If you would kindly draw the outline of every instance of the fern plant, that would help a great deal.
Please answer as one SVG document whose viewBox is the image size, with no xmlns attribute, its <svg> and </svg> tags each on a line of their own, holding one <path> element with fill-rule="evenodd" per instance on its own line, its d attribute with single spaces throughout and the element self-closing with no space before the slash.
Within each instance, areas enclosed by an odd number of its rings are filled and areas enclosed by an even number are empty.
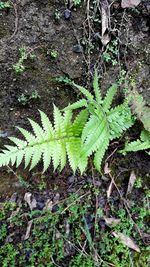
<svg viewBox="0 0 150 267">
<path fill-rule="evenodd" d="M 54 105 L 54 127 L 45 113 L 41 111 L 40 112 L 42 127 L 36 122 L 30 119 L 29 120 L 33 130 L 34 134 L 22 128 L 18 128 L 24 137 L 25 141 L 15 137 L 10 137 L 10 140 L 16 145 L 6 145 L 4 150 L 0 154 L 0 166 L 5 166 L 9 164 L 19 166 L 24 159 L 26 168 L 30 163 L 30 170 L 36 166 L 41 159 L 43 160 L 43 171 L 46 171 L 52 161 L 55 170 L 56 168 L 63 169 L 66 163 L 67 156 L 71 167 L 74 172 L 78 169 L 82 172 L 81 173 L 85 171 L 88 162 L 88 158 L 92 155 L 94 155 L 94 164 L 97 170 L 100 170 L 102 160 L 111 140 L 118 138 L 122 135 L 123 132 L 133 125 L 134 121 L 134 117 L 132 115 L 127 101 L 124 101 L 124 103 L 113 108 L 112 105 L 113 99 L 117 92 L 117 84 L 112 84 L 103 100 L 100 90 L 97 71 L 95 71 L 93 82 L 93 86 L 94 94 L 92 94 L 85 88 L 76 84 L 73 81 L 73 86 L 75 87 L 83 94 L 84 98 L 70 105 L 64 109 L 63 113 Z M 72 110 L 82 108 L 75 120 L 72 120 Z"/>
<path fill-rule="evenodd" d="M 117 92 L 117 84 L 113 84 L 108 90 L 106 95 L 104 99 L 102 98 L 101 91 L 99 86 L 98 75 L 96 70 L 95 72 L 93 82 L 93 87 L 94 93 L 93 95 L 85 88 L 74 83 L 73 82 L 73 86 L 77 88 L 84 96 L 84 98 L 68 106 L 63 110 L 72 110 L 80 108 L 83 108 L 89 112 L 89 117 L 82 132 L 81 138 L 82 144 L 82 148 L 80 156 L 81 163 L 84 158 L 91 156 L 94 153 L 94 164 L 97 170 L 100 170 L 102 160 L 111 140 L 115 139 L 120 137 L 124 131 L 131 127 L 134 123 L 134 118 L 128 105 L 128 101 L 124 101 L 124 103 L 115 107 L 115 108 L 111 107 L 114 97 Z"/>
</svg>

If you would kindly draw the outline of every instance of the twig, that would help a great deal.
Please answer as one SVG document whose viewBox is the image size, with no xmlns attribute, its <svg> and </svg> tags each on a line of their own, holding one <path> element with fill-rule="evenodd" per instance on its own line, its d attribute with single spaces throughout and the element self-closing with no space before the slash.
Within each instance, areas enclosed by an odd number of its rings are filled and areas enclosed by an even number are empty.
<svg viewBox="0 0 150 267">
<path fill-rule="evenodd" d="M 84 194 L 70 204 L 62 211 L 62 214 L 67 210 L 74 204 L 81 199 L 86 196 L 89 195 L 90 191 L 88 191 L 88 192 Z"/>
<path fill-rule="evenodd" d="M 14 9 L 15 13 L 15 28 L 13 34 L 6 40 L 9 41 L 12 39 L 13 39 L 13 38 L 16 34 L 18 30 L 18 17 L 17 4 L 12 2 L 11 0 L 11 3 Z"/>
<path fill-rule="evenodd" d="M 60 265 L 56 264 L 52 256 L 51 257 L 52 262 L 55 266 L 60 267 L 62 267 Z"/>
</svg>

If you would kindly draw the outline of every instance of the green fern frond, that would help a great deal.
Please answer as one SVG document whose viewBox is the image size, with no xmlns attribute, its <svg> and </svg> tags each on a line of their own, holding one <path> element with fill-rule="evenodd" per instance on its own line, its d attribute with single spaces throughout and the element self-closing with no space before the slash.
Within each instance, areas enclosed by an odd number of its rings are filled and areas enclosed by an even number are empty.
<svg viewBox="0 0 150 267">
<path fill-rule="evenodd" d="M 59 109 L 54 105 L 54 127 L 51 123 L 47 116 L 44 112 L 40 111 L 42 127 L 37 123 L 30 119 L 30 123 L 33 129 L 34 134 L 33 134 L 22 128 L 18 128 L 22 134 L 25 139 L 25 141 L 18 139 L 20 138 L 10 137 L 10 140 L 16 145 L 14 146 L 6 145 L 4 150 L 0 154 L 0 166 L 5 166 L 9 164 L 13 165 L 16 163 L 17 168 L 21 164 L 24 159 L 25 163 L 25 168 L 30 165 L 30 170 L 34 168 L 42 159 L 44 167 L 42 172 L 45 172 L 50 165 L 51 161 L 53 164 L 54 170 L 59 167 L 61 171 L 66 164 L 66 158 L 68 157 L 70 165 L 74 172 L 75 172 L 78 167 L 82 173 L 85 169 L 87 164 L 87 159 L 84 160 L 84 163 L 79 163 L 79 158 L 81 151 L 81 147 L 82 145 L 80 136 L 88 117 L 88 112 L 85 110 L 81 111 L 72 123 L 72 112 L 68 110 L 62 115 Z"/>
<path fill-rule="evenodd" d="M 77 109 L 84 107 L 87 107 L 87 101 L 85 99 L 81 99 L 83 100 L 80 100 L 72 104 L 67 106 L 67 107 L 63 109 L 64 111 L 68 110 L 72 110 Z"/>
<path fill-rule="evenodd" d="M 135 141 L 128 143 L 126 143 L 125 148 L 122 150 L 121 151 L 122 154 L 126 154 L 128 152 L 134 152 L 142 150 L 150 149 L 150 133 L 148 131 L 144 130 L 141 133 L 140 137 L 140 141 L 139 139 Z"/>
<path fill-rule="evenodd" d="M 118 88 L 117 84 L 113 84 L 108 90 L 106 95 L 103 101 L 102 106 L 104 110 L 105 111 L 107 112 L 110 108 L 112 104 L 112 102 L 116 93 L 117 93 L 117 86 Z"/>
<path fill-rule="evenodd" d="M 85 126 L 83 131 L 82 140 L 83 144 L 81 156 L 89 156 L 98 149 L 100 148 L 105 139 L 109 139 L 109 130 L 107 121 L 102 112 L 100 117 L 99 115 L 99 119 L 97 116 L 91 115 L 89 120 Z"/>
<path fill-rule="evenodd" d="M 109 138 L 107 135 L 104 140 L 101 144 L 100 148 L 96 151 L 94 158 L 94 163 L 95 167 L 99 172 L 100 170 L 101 166 L 104 155 L 109 145 Z"/>
<path fill-rule="evenodd" d="M 74 83 L 73 82 L 73 86 L 77 88 L 87 99 L 87 100 L 92 101 L 93 101 L 94 98 L 92 94 L 86 89 L 85 88 Z"/>
<path fill-rule="evenodd" d="M 126 154 L 128 152 L 136 152 L 142 150 L 150 149 L 150 142 L 144 142 L 140 140 L 135 140 L 137 141 L 134 141 L 130 143 L 128 143 L 126 144 L 124 149 L 120 151 L 122 154 Z"/>
<path fill-rule="evenodd" d="M 76 172 L 78 166 L 81 166 L 77 164 L 79 163 L 79 158 L 81 151 L 81 140 L 80 138 L 72 137 L 72 142 L 67 142 L 66 146 L 67 150 L 68 157 L 70 165 L 74 173 L 75 173 L 75 170 Z M 80 169 L 81 173 L 86 169 L 83 170 Z M 86 166 L 84 167 L 86 168 Z"/>
<path fill-rule="evenodd" d="M 47 115 L 43 112 L 39 110 L 41 118 L 42 126 L 43 126 L 43 130 L 44 130 L 46 135 L 45 138 L 47 138 L 51 136 L 53 132 L 53 128 L 52 124 L 49 119 Z"/>
<path fill-rule="evenodd" d="M 87 110 L 88 109 L 85 109 L 83 110 L 78 114 L 73 123 L 72 127 L 72 131 L 74 136 L 81 136 L 86 123 L 88 119 L 89 114 Z"/>
<path fill-rule="evenodd" d="M 123 131 L 125 131 L 131 127 L 134 124 L 135 120 L 127 103 L 125 101 L 123 104 L 116 106 L 118 107 L 113 108 L 109 111 L 107 115 L 108 115 L 108 120 L 110 127 L 110 140 L 112 140 L 118 138 L 122 135 Z"/>
</svg>

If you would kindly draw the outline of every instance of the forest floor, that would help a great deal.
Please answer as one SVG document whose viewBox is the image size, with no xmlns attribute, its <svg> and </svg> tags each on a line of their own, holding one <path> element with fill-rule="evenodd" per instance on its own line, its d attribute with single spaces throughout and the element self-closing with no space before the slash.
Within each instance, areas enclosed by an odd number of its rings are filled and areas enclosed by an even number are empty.
<svg viewBox="0 0 150 267">
<path fill-rule="evenodd" d="M 137 122 L 123 137 L 110 144 L 103 161 L 101 173 L 97 172 L 90 161 L 86 172 L 83 176 L 77 172 L 74 176 L 68 164 L 62 172 L 54 171 L 51 166 L 44 175 L 40 164 L 32 171 L 24 170 L 22 166 L 17 169 L 10 167 L 1 168 L 0 173 L 0 267 L 27 266 L 51 267 L 55 266 L 68 267 L 87 267 L 98 266 L 107 267 L 111 266 L 120 267 L 148 267 L 150 263 L 150 212 L 149 205 L 150 191 L 149 187 L 150 167 L 150 161 L 148 155 L 144 152 L 129 153 L 126 157 L 118 153 L 128 138 L 132 140 L 138 137 L 141 129 L 141 123 Z M 39 123 L 39 110 L 44 111 L 52 120 L 53 110 L 53 102 L 60 109 L 79 98 L 79 94 L 70 85 L 65 82 L 68 78 L 83 86 L 87 87 L 92 93 L 92 79 L 95 67 L 99 72 L 101 90 L 104 95 L 108 89 L 116 80 L 125 78 L 134 80 L 138 92 L 142 94 L 149 107 L 150 103 L 150 0 L 139 1 L 87 1 L 27 0 L 12 0 L 6 5 L 7 1 L 0 1 L 0 148 L 8 142 L 7 137 L 18 134 L 17 126 L 29 128 L 28 116 Z M 123 83 L 119 89 L 117 96 L 117 103 L 123 101 Z M 62 83 L 57 80 L 62 77 Z M 123 2 L 128 6 L 123 7 Z M 137 6 L 135 2 L 140 2 Z"/>
</svg>

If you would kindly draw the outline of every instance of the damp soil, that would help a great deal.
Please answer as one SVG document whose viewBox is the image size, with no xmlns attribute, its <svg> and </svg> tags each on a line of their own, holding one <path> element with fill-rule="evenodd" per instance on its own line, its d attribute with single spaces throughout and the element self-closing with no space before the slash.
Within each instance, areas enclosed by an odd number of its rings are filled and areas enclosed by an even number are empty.
<svg viewBox="0 0 150 267">
<path fill-rule="evenodd" d="M 6 9 L 0 10 L 0 114 L 0 147 L 7 142 L 7 137 L 18 134 L 17 130 L 15 126 L 29 127 L 27 119 L 29 117 L 39 121 L 39 116 L 38 109 L 42 110 L 52 118 L 53 102 L 60 108 L 62 108 L 77 97 L 76 92 L 69 86 L 65 86 L 56 81 L 56 77 L 64 76 L 86 85 L 87 78 L 87 63 L 86 58 L 88 50 L 85 43 L 86 31 L 86 5 L 84 2 L 79 8 L 70 7 L 71 15 L 67 19 L 65 11 L 69 6 L 63 1 L 41 0 L 43 1 L 26 0 L 18 1 L 12 3 L 11 7 Z M 143 1 L 138 7 L 123 9 L 120 5 L 120 0 L 111 6 L 111 16 L 112 26 L 111 39 L 115 38 L 115 34 L 119 39 L 120 45 L 120 62 L 129 73 L 133 75 L 136 81 L 137 88 L 143 95 L 149 106 L 150 100 L 150 84 L 149 80 L 150 70 L 150 7 L 149 1 Z M 95 22 L 92 43 L 94 48 L 91 50 L 90 61 L 91 73 L 94 65 L 98 62 L 99 68 L 102 73 L 102 77 L 101 84 L 103 92 L 118 78 L 119 68 L 106 63 L 103 69 L 100 60 L 102 52 L 105 48 L 102 45 L 100 39 L 95 37 L 100 33 L 100 26 L 99 22 Z M 150 165 L 148 157 L 143 153 L 132 154 L 123 158 L 115 152 L 110 162 L 118 172 L 126 169 L 127 171 L 134 170 L 140 175 L 149 175 Z M 16 191 L 21 190 L 17 177 L 11 170 L 5 168 L 0 171 L 1 180 L 0 185 L 0 193 L 3 198 L 8 197 Z M 35 55 L 34 59 L 29 58 L 24 62 L 25 70 L 22 74 L 16 74 L 13 66 L 19 61 L 19 48 L 26 47 L 27 51 L 31 51 Z M 66 179 L 72 174 L 68 166 L 66 173 L 62 174 L 52 175 L 51 168 L 46 175 L 59 185 L 60 177 L 66 185 Z M 14 170 L 15 174 L 24 176 L 27 179 L 35 179 L 32 173 L 26 172 L 22 169 Z M 25 105 L 19 102 L 19 98 L 23 95 L 29 99 Z M 38 94 L 39 98 L 32 99 L 30 97 L 35 90 Z M 55 59 L 51 55 L 51 51 L 57 51 L 57 56 Z M 111 153 L 115 147 L 112 145 L 107 153 Z M 40 165 L 35 172 L 41 172 Z"/>
</svg>

